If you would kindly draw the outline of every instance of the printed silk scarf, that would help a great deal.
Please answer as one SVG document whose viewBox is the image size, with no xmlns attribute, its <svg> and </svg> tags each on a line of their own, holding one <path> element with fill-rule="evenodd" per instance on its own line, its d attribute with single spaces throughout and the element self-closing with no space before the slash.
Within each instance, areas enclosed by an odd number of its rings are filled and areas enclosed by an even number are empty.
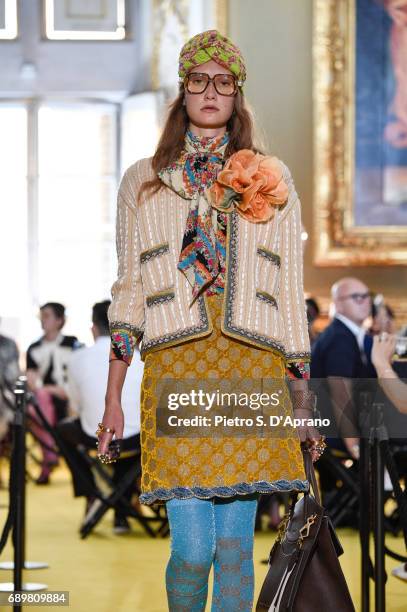
<svg viewBox="0 0 407 612">
<path fill-rule="evenodd" d="M 185 229 L 178 267 L 185 275 L 192 287 L 193 301 L 198 295 L 202 289 L 213 283 L 213 291 L 222 287 L 221 272 L 224 272 L 226 251 L 226 226 L 227 220 L 226 213 L 218 211 L 212 207 L 207 198 L 205 191 L 215 182 L 218 172 L 222 169 L 224 161 L 224 155 L 229 138 L 227 133 L 220 137 L 198 137 L 188 130 L 186 134 L 184 149 L 179 159 L 172 165 L 164 169 L 158 173 L 159 178 L 169 187 L 185 199 L 190 199 L 191 203 Z"/>
</svg>

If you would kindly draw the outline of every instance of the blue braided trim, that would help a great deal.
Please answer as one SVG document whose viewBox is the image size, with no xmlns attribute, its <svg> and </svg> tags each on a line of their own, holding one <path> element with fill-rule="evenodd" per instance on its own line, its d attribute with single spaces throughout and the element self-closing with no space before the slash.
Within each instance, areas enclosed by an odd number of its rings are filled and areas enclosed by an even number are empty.
<svg viewBox="0 0 407 612">
<path fill-rule="evenodd" d="M 156 489 L 152 492 L 142 493 L 139 498 L 140 502 L 144 504 L 149 505 L 157 501 L 166 501 L 174 498 L 181 499 L 188 499 L 194 497 L 202 499 L 209 499 L 215 496 L 222 497 L 232 497 L 236 495 L 247 495 L 255 493 L 291 492 L 292 491 L 304 492 L 309 490 L 309 481 L 297 479 L 295 480 L 280 480 L 271 482 L 265 481 L 258 481 L 251 484 L 247 483 L 239 483 L 233 486 L 220 486 L 207 488 L 199 487 L 175 487 L 170 489 L 160 488 Z"/>
</svg>

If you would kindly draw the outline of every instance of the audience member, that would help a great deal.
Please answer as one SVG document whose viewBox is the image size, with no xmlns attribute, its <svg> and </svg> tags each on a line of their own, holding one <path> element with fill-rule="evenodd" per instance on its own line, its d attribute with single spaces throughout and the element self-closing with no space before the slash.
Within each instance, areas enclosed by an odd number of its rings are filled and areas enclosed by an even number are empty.
<svg viewBox="0 0 407 612">
<path fill-rule="evenodd" d="M 399 377 L 393 366 L 393 358 L 395 351 L 397 341 L 397 337 L 393 335 L 389 335 L 384 332 L 374 338 L 373 342 L 372 357 L 372 361 L 376 370 L 379 383 L 385 394 L 395 407 L 403 414 L 407 414 L 407 386 Z"/>
<path fill-rule="evenodd" d="M 95 342 L 93 346 L 76 351 L 69 364 L 68 373 L 69 382 L 68 391 L 71 409 L 77 412 L 78 416 L 61 422 L 57 428 L 66 444 L 66 450 L 73 459 L 81 474 L 86 476 L 89 482 L 94 482 L 90 467 L 78 450 L 79 444 L 88 449 L 96 449 L 97 440 L 95 433 L 103 412 L 108 374 L 108 359 L 110 347 L 110 334 L 107 313 L 110 302 L 105 301 L 94 304 L 92 314 L 92 331 Z M 122 394 L 122 404 L 125 420 L 125 426 L 122 447 L 123 451 L 140 449 L 140 398 L 135 390 L 140 389 L 144 365 L 140 358 L 139 350 L 136 350 L 125 381 Z M 121 459 L 113 464 L 113 481 L 117 483 L 134 464 L 135 458 L 131 457 Z M 75 497 L 87 495 L 87 490 L 77 470 L 71 467 L 74 493 Z M 116 509 L 114 520 L 114 533 L 122 533 L 129 530 L 129 525 L 125 515 Z M 125 494 L 130 501 L 132 492 L 131 486 Z M 87 499 L 87 510 L 89 510 L 92 499 Z"/>
<path fill-rule="evenodd" d="M 314 297 L 307 297 L 306 300 L 306 306 L 308 325 L 309 334 L 311 346 L 312 347 L 316 340 L 319 334 L 317 330 L 315 329 L 314 324 L 318 318 L 320 314 L 320 309 L 318 304 Z"/>
<path fill-rule="evenodd" d="M 407 414 L 407 384 L 400 379 L 394 368 L 393 359 L 398 338 L 385 332 L 376 336 L 373 341 L 372 360 L 377 372 L 379 383 L 386 396 L 397 409 L 403 414 Z M 392 570 L 392 575 L 406 582 L 407 582 L 407 564 L 403 563 Z"/>
<path fill-rule="evenodd" d="M 17 346 L 14 340 L 1 334 L 0 335 L 0 389 L 3 391 L 0 394 L 0 440 L 2 439 L 4 432 L 4 428 L 10 419 L 10 412 L 9 410 L 3 401 L 3 394 L 8 390 L 12 390 L 15 383 L 20 373 L 19 362 L 19 356 Z"/>
<path fill-rule="evenodd" d="M 61 331 L 65 324 L 65 308 L 61 303 L 49 302 L 40 307 L 40 316 L 41 324 L 44 334 L 39 340 L 30 345 L 27 351 L 27 380 L 30 390 L 34 392 L 43 415 L 52 426 L 67 415 L 67 370 L 72 351 L 80 346 L 77 338 L 73 336 L 64 336 Z M 51 470 L 58 462 L 56 453 L 49 448 L 53 446 L 53 440 L 51 436 L 42 426 L 35 412 L 31 406 L 30 413 L 33 419 L 32 430 L 39 439 L 42 447 L 43 458 L 41 474 L 36 482 L 40 484 L 48 484 Z"/>
<path fill-rule="evenodd" d="M 9 425 L 12 419 L 12 411 L 7 405 L 6 398 L 7 394 L 10 394 L 20 373 L 20 370 L 18 361 L 19 357 L 16 343 L 10 338 L 0 334 L 0 458 L 7 455 L 8 451 L 7 448 L 10 442 L 10 430 Z M 0 487 L 1 485 L 1 469 L 0 471 Z"/>
<path fill-rule="evenodd" d="M 19 361 L 19 355 L 17 346 L 14 340 L 4 335 L 0 334 L 0 385 L 2 386 L 6 385 L 11 389 L 20 374 Z"/>
<path fill-rule="evenodd" d="M 371 316 L 372 320 L 369 332 L 373 335 L 384 333 L 393 334 L 395 331 L 395 316 L 393 310 L 383 301 L 383 296 L 379 295 L 373 299 Z"/>
<path fill-rule="evenodd" d="M 327 379 L 333 414 L 347 450 L 354 458 L 358 458 L 359 452 L 359 440 L 356 434 L 357 428 L 353 406 L 353 379 L 376 378 L 376 373 L 371 361 L 372 338 L 366 332 L 362 325 L 371 312 L 371 303 L 370 292 L 363 282 L 355 278 L 344 278 L 333 285 L 331 291 L 334 308 L 334 319 L 330 324 L 321 334 L 313 346 L 311 364 L 311 378 Z"/>
</svg>

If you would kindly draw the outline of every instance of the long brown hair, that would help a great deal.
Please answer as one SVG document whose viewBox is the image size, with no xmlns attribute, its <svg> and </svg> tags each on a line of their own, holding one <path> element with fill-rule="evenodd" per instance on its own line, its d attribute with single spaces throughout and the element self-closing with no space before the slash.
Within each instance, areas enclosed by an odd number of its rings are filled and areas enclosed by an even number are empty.
<svg viewBox="0 0 407 612">
<path fill-rule="evenodd" d="M 169 108 L 169 112 L 156 150 L 152 160 L 152 168 L 155 175 L 161 170 L 175 162 L 179 157 L 184 145 L 185 136 L 189 123 L 189 118 L 186 111 L 186 107 L 183 105 L 184 95 L 183 85 L 181 85 L 179 93 Z M 254 143 L 254 126 L 252 114 L 245 101 L 243 93 L 238 89 L 235 99 L 234 110 L 227 124 L 226 128 L 229 133 L 229 141 L 225 153 L 225 158 L 242 149 L 248 149 L 259 152 Z M 144 182 L 139 190 L 138 199 L 139 204 L 143 195 L 147 190 L 150 196 L 158 192 L 164 185 L 157 175 L 155 178 Z"/>
</svg>

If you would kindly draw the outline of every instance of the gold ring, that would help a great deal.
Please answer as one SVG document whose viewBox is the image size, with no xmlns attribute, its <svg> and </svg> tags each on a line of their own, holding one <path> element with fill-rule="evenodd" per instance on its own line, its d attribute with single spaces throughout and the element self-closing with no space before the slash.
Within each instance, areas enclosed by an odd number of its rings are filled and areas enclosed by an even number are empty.
<svg viewBox="0 0 407 612">
<path fill-rule="evenodd" d="M 105 433 L 109 433 L 114 434 L 115 432 L 113 428 L 107 427 L 102 423 L 98 423 L 98 427 L 96 431 L 96 436 L 98 437 L 100 434 Z"/>
<path fill-rule="evenodd" d="M 310 452 L 313 451 L 317 452 L 320 455 L 322 455 L 327 446 L 327 445 L 323 439 L 322 439 L 310 447 Z"/>
<path fill-rule="evenodd" d="M 102 454 L 98 454 L 98 458 L 102 463 L 107 464 L 113 463 L 116 462 L 116 459 L 112 459 L 108 453 L 104 453 Z"/>
</svg>

